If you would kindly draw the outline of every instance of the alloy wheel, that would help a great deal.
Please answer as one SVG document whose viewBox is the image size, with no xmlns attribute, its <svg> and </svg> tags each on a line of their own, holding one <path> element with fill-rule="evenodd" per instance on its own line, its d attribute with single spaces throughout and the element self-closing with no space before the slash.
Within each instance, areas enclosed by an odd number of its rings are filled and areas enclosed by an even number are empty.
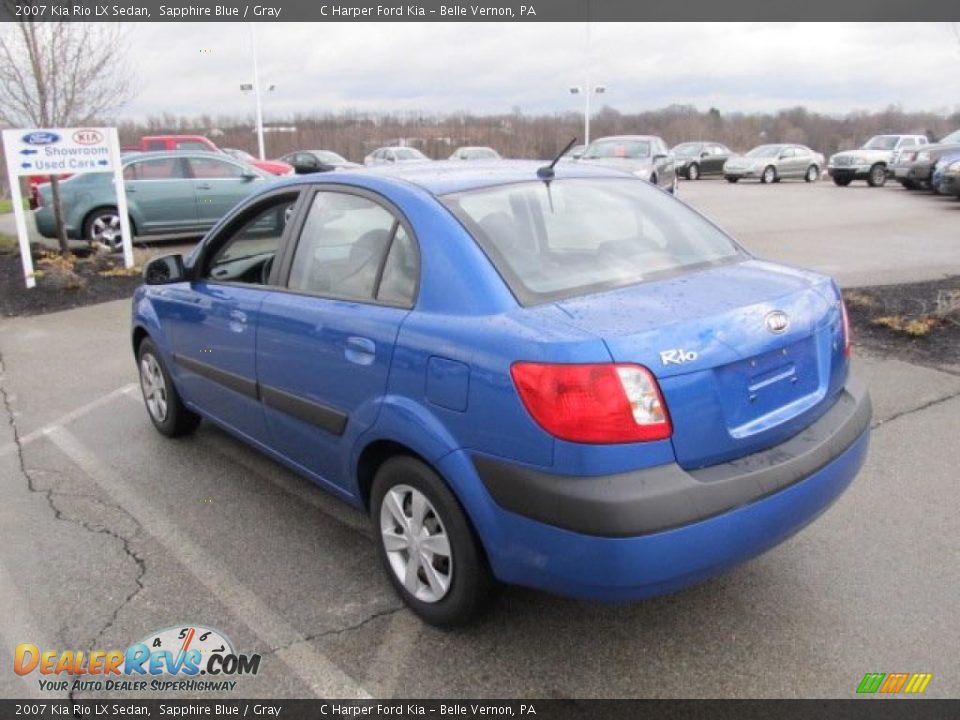
<svg viewBox="0 0 960 720">
<path fill-rule="evenodd" d="M 120 242 L 121 234 L 119 214 L 114 213 L 103 213 L 95 218 L 91 224 L 91 241 L 98 242 L 113 248 L 117 246 Z"/>
<path fill-rule="evenodd" d="M 423 602 L 436 603 L 446 596 L 450 588 L 453 575 L 453 560 L 450 540 L 439 514 L 426 496 L 418 490 L 406 484 L 397 484 L 390 488 L 384 496 L 380 507 L 380 529 L 383 544 L 389 564 L 394 574 L 410 595 Z"/>
<path fill-rule="evenodd" d="M 166 385 L 162 371 L 156 358 L 150 353 L 145 353 L 141 359 L 140 366 L 140 380 L 144 399 L 151 417 L 158 423 L 163 423 L 167 418 L 168 403 Z"/>
</svg>

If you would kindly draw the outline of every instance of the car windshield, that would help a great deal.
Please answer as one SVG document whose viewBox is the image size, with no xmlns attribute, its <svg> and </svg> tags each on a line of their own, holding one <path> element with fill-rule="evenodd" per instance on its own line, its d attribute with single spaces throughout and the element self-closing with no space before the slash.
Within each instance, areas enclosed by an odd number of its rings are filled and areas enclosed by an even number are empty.
<svg viewBox="0 0 960 720">
<path fill-rule="evenodd" d="M 314 151 L 311 153 L 322 162 L 328 164 L 346 164 L 348 161 L 344 158 L 336 153 L 331 151 L 321 151 Z"/>
<path fill-rule="evenodd" d="M 896 146 L 900 136 L 884 136 L 873 136 L 863 147 L 864 150 L 893 150 Z"/>
<path fill-rule="evenodd" d="M 778 155 L 783 146 L 781 145 L 762 145 L 754 148 L 745 155 L 748 157 L 774 157 Z"/>
<path fill-rule="evenodd" d="M 430 159 L 421 152 L 413 148 L 398 148 L 394 151 L 395 155 L 398 160 L 427 160 Z"/>
<path fill-rule="evenodd" d="M 451 194 L 440 199 L 470 231 L 521 303 L 527 305 L 610 289 L 739 259 L 744 254 L 728 236 L 697 214 L 647 183 L 619 178 L 560 179 L 547 183 L 536 181 Z"/>
<path fill-rule="evenodd" d="M 697 143 L 684 143 L 673 148 L 673 153 L 678 156 L 682 156 L 686 157 L 698 155 L 701 145 Z"/>
<path fill-rule="evenodd" d="M 960 128 L 941 139 L 939 142 L 945 144 L 960 143 Z"/>
<path fill-rule="evenodd" d="M 626 158 L 633 159 L 646 158 L 650 156 L 651 144 L 649 140 L 637 140 L 620 139 L 616 140 L 605 140 L 596 142 L 589 145 L 583 155 L 583 159 L 616 158 Z"/>
</svg>

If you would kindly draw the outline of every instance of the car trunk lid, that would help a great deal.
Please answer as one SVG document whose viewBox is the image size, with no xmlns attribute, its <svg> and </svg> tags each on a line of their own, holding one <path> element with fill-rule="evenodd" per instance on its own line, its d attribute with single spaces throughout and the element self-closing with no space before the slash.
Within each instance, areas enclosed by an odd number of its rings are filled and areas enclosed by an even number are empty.
<svg viewBox="0 0 960 720">
<path fill-rule="evenodd" d="M 572 324 L 603 337 L 615 362 L 642 363 L 658 378 L 673 424 L 673 444 L 678 463 L 689 469 L 722 462 L 770 447 L 794 435 L 826 411 L 842 387 L 846 373 L 839 297 L 830 279 L 815 274 L 753 260 L 556 303 Z"/>
</svg>

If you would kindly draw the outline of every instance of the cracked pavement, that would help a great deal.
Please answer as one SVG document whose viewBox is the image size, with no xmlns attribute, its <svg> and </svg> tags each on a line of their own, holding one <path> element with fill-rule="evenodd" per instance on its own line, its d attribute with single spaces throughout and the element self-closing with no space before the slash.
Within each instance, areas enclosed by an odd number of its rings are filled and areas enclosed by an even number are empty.
<svg viewBox="0 0 960 720">
<path fill-rule="evenodd" d="M 268 459 L 206 424 L 191 438 L 171 441 L 154 432 L 141 405 L 127 335 L 126 301 L 33 318 L 0 321 L 0 388 L 5 422 L 0 422 L 0 512 L 4 541 L 0 546 L 0 639 L 5 654 L 21 641 L 55 649 L 104 650 L 124 647 L 161 628 L 192 622 L 223 630 L 240 652 L 263 654 L 260 675 L 240 679 L 233 696 L 302 697 L 310 694 L 473 697 L 849 697 L 866 671 L 933 672 L 928 697 L 960 695 L 956 588 L 960 586 L 960 529 L 955 470 L 960 463 L 960 376 L 856 351 L 855 364 L 870 385 L 876 409 L 872 445 L 865 470 L 835 506 L 803 533 L 765 555 L 709 583 L 671 596 L 633 605 L 595 605 L 509 588 L 479 624 L 452 633 L 426 628 L 401 607 L 380 569 L 364 518 Z M 24 679 L 0 672 L 0 692 L 5 697 L 37 696 L 36 676 Z M 130 697 L 124 693 L 80 693 L 78 697 Z"/>
</svg>

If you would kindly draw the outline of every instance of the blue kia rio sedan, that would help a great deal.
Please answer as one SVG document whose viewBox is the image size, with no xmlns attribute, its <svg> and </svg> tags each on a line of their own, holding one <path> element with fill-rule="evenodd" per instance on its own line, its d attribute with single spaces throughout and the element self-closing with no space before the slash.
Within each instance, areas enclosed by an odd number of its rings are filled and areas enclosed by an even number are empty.
<svg viewBox="0 0 960 720">
<path fill-rule="evenodd" d="M 773 547 L 818 517 L 852 482 L 867 452 L 871 408 L 867 390 L 849 372 L 850 335 L 840 291 L 828 277 L 756 259 L 704 217 L 653 185 L 614 170 L 562 163 L 553 171 L 530 162 L 446 163 L 299 177 L 265 188 L 228 214 L 187 257 L 167 256 L 151 260 L 133 302 L 132 339 L 148 414 L 161 434 L 187 434 L 206 418 L 372 516 L 382 566 L 399 595 L 423 620 L 443 627 L 466 622 L 483 608 L 499 580 L 581 598 L 635 600 L 689 586 Z"/>
</svg>

